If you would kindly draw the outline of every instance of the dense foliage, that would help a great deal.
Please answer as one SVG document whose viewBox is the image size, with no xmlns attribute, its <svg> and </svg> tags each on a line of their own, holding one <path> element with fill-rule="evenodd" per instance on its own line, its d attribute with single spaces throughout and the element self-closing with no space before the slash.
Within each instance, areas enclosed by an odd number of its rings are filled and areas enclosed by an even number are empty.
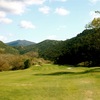
<svg viewBox="0 0 100 100">
<path fill-rule="evenodd" d="M 91 29 L 87 29 L 83 31 L 83 32 L 79 34 L 75 37 L 67 40 L 65 41 L 48 40 L 46 40 L 36 44 L 24 47 L 22 46 L 16 48 L 21 52 L 19 53 L 24 54 L 31 51 L 38 52 L 39 56 L 39 57 L 44 58 L 44 59 L 53 61 L 56 64 L 68 64 L 75 65 L 92 66 L 99 66 L 100 64 L 100 28 L 95 28 Z"/>
<path fill-rule="evenodd" d="M 90 30 L 86 30 L 81 33 L 82 34 L 77 35 L 77 37 L 75 37 L 69 40 L 66 40 L 64 45 L 65 45 L 63 49 L 62 47 L 62 51 L 64 52 L 63 54 L 58 56 L 55 63 L 60 64 L 69 64 L 76 65 L 82 62 L 84 62 L 84 65 L 87 66 L 96 66 L 100 65 L 100 29 L 94 29 Z"/>
</svg>

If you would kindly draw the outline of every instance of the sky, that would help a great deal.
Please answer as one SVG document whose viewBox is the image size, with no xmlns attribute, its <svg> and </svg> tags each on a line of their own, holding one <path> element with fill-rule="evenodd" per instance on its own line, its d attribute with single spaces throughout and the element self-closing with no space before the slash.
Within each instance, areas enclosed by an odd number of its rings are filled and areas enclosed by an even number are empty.
<svg viewBox="0 0 100 100">
<path fill-rule="evenodd" d="M 4 43 L 13 41 L 18 40 L 25 40 L 32 41 L 38 43 L 47 39 L 56 40 L 64 40 L 69 39 L 76 36 L 80 33 L 85 29 L 85 25 L 92 21 L 94 17 L 100 17 L 100 14 L 96 14 L 95 11 L 100 10 L 100 0 L 0 0 L 0 40 L 4 42 Z"/>
</svg>

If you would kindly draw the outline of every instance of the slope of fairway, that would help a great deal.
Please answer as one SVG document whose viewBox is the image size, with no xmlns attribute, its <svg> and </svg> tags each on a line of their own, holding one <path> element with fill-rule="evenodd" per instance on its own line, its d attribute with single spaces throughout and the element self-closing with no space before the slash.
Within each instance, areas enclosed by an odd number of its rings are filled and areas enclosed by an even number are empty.
<svg viewBox="0 0 100 100">
<path fill-rule="evenodd" d="M 45 65 L 41 66 L 34 66 L 26 70 L 12 71 L 0 72 L 0 100 L 100 100 L 100 67 L 89 68 L 77 67 L 64 66 L 50 65 Z"/>
</svg>

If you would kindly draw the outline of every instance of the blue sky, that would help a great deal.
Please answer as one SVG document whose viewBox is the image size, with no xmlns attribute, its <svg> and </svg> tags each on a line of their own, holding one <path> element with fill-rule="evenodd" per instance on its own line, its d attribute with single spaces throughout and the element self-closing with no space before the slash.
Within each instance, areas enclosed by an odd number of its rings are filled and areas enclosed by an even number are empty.
<svg viewBox="0 0 100 100">
<path fill-rule="evenodd" d="M 32 41 L 37 43 L 42 41 L 46 39 L 59 40 L 64 40 L 69 39 L 75 36 L 80 33 L 85 29 L 85 25 L 91 21 L 94 17 L 100 17 L 100 15 L 95 13 L 95 11 L 100 10 L 100 0 L 0 0 L 0 40 L 4 42 L 8 42 L 16 40 L 27 40 Z"/>
</svg>

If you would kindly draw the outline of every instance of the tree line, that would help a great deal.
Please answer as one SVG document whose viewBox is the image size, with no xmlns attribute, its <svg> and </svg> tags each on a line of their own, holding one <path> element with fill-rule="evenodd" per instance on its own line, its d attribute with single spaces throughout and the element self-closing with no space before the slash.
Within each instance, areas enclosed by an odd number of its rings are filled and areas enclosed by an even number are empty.
<svg viewBox="0 0 100 100">
<path fill-rule="evenodd" d="M 96 28 L 90 29 L 89 28 L 85 30 L 81 33 L 77 35 L 77 36 L 70 39 L 68 39 L 64 41 L 48 40 L 46 40 L 37 44 L 25 47 L 25 48 L 20 49 L 22 54 L 24 54 L 31 51 L 31 52 L 33 51 L 38 53 L 40 58 L 42 58 L 46 60 L 49 60 L 55 63 L 56 64 L 61 64 L 59 65 L 64 64 L 76 65 L 91 66 L 100 66 L 100 28 Z"/>
</svg>

